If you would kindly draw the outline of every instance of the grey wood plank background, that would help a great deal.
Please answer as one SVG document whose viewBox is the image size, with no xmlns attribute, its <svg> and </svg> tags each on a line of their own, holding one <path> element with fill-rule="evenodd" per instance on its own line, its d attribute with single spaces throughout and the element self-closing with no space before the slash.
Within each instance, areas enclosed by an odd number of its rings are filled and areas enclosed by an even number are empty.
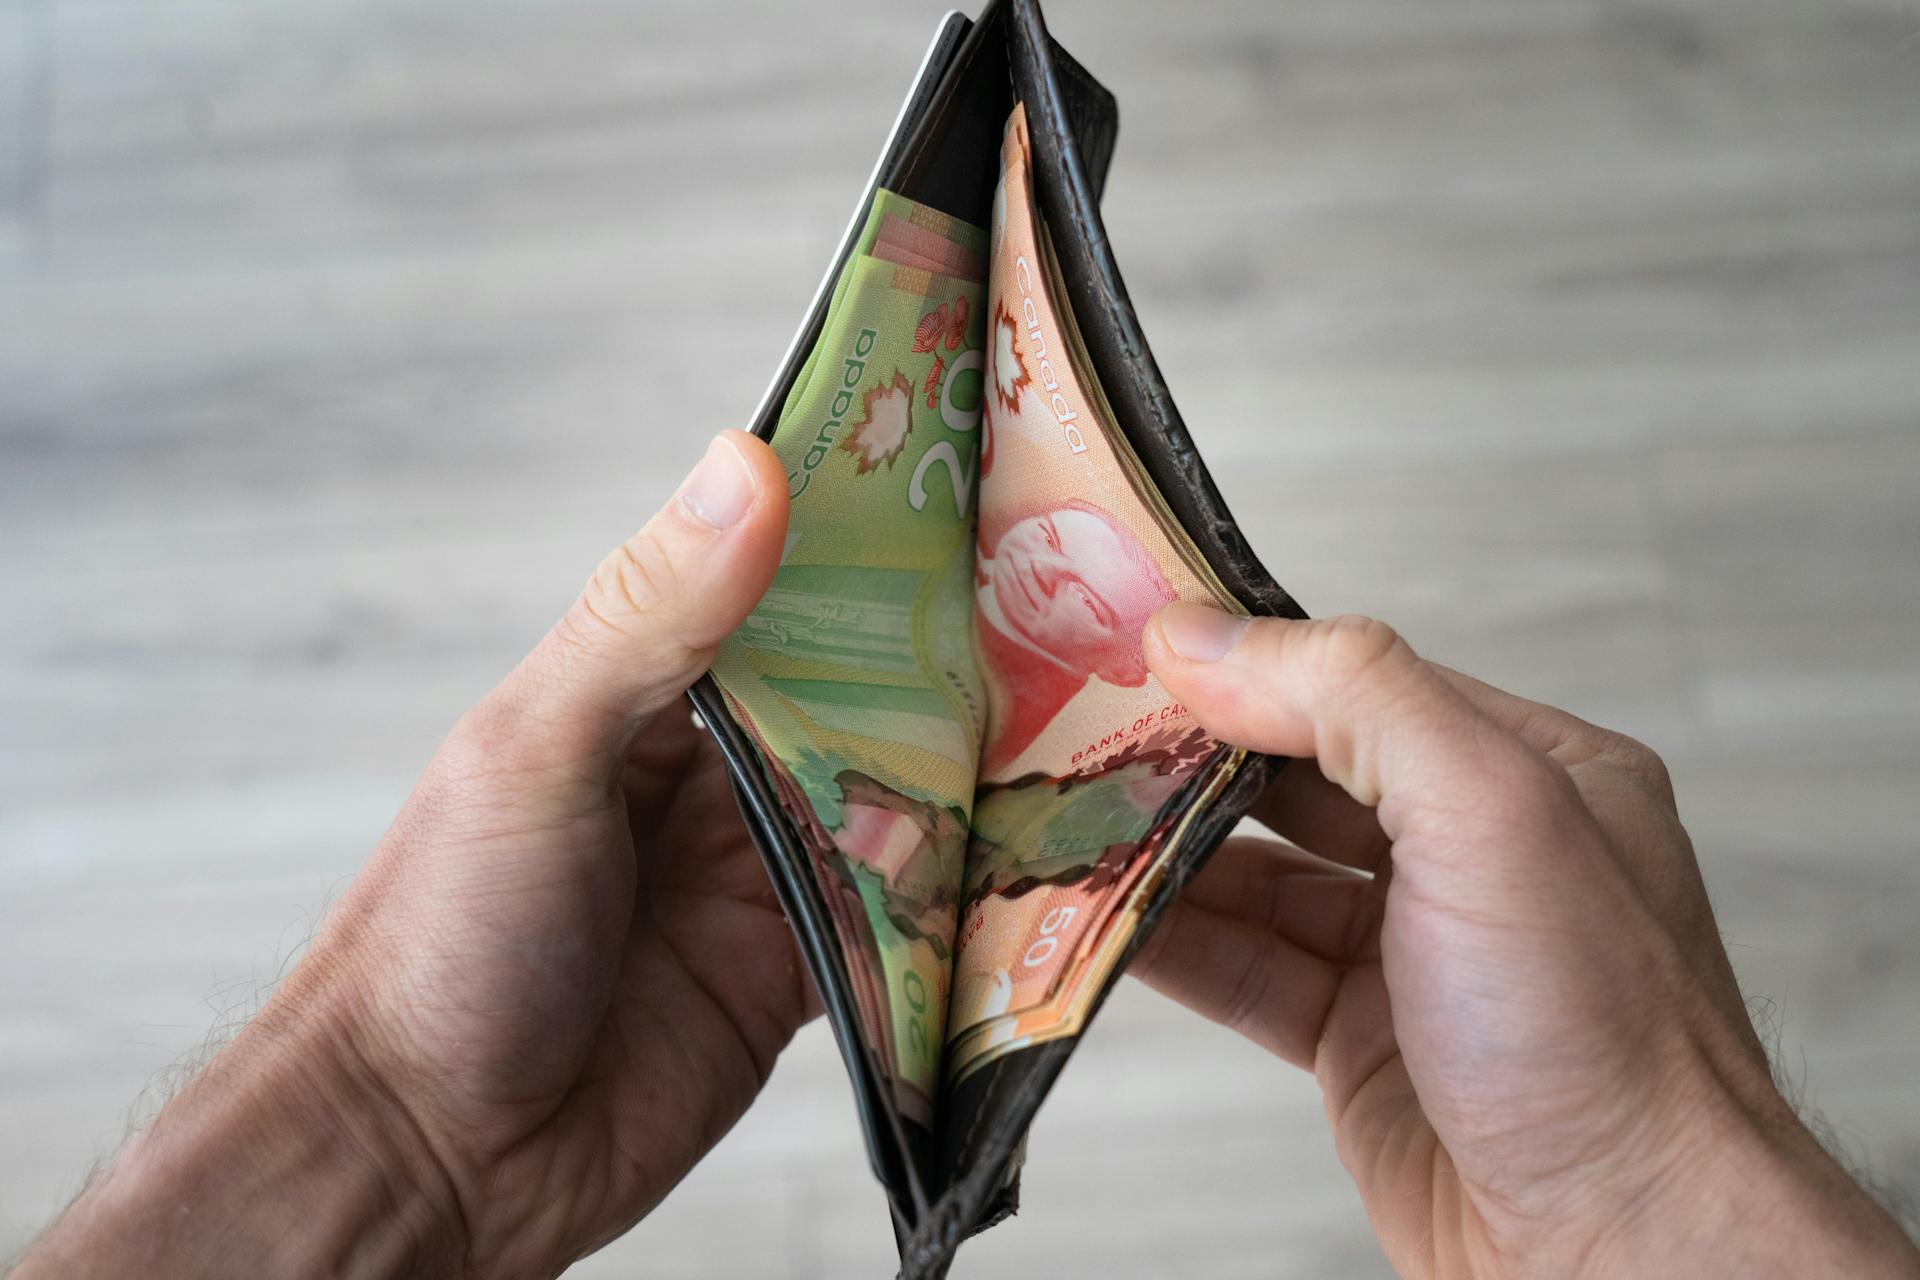
<svg viewBox="0 0 1920 1280">
<path fill-rule="evenodd" d="M 136 1095 L 252 1002 L 377 837 L 443 728 L 538 635 L 600 555 L 661 500 L 712 431 L 750 411 L 815 281 L 938 9 L 886 0 L 817 4 L 495 0 L 0 0 L 0 1169 L 0 1255 L 18 1246 L 120 1139 Z M 1893 1190 L 1920 1185 L 1920 5 L 1911 0 L 1205 0 L 1052 0 L 1055 31 L 1121 95 L 1124 121 L 1107 216 L 1156 349 L 1224 489 L 1269 564 L 1312 609 L 1384 615 L 1431 655 L 1649 740 L 1668 756 L 1738 967 L 1806 1100 Z M 1050 1275 L 1378 1275 L 1385 1271 L 1325 1136 L 1311 1082 L 1133 986 L 1104 1015 L 1034 1132 L 1025 1215 L 968 1248 L 956 1275 L 986 1276 L 1043 1257 Z M 761 1104 L 650 1221 L 577 1274 L 796 1277 L 889 1274 L 889 1242 L 829 1037 L 816 1026 L 796 1043 Z"/>
</svg>

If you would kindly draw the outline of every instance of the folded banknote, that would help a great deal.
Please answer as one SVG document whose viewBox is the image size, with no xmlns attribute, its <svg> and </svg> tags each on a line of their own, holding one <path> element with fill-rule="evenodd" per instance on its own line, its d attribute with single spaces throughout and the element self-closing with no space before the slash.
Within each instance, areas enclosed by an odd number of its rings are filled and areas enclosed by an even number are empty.
<svg viewBox="0 0 1920 1280">
<path fill-rule="evenodd" d="M 905 1275 L 942 1275 L 961 1239 L 1013 1209 L 1027 1126 L 1098 1005 L 1158 917 L 1279 763 L 1215 742 L 1148 672 L 1141 630 L 1164 604 L 1191 600 L 1238 612 L 1299 613 L 1242 542 L 1161 383 L 1110 256 L 1095 200 L 1114 138 L 1112 98 L 1050 39 L 1032 0 L 995 0 L 974 24 L 955 15 L 942 28 L 830 275 L 756 424 L 784 464 L 793 506 L 783 560 L 765 597 L 721 650 L 694 700 L 727 754 L 732 779 L 846 1056 L 876 1170 L 887 1189 Z"/>
</svg>

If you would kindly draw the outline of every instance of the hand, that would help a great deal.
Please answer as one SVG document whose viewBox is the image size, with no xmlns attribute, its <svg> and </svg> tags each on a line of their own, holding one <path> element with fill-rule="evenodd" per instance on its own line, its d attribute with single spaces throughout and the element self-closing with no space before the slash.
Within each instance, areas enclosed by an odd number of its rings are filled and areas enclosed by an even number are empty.
<svg viewBox="0 0 1920 1280">
<path fill-rule="evenodd" d="M 372 1274 L 546 1276 L 627 1229 L 668 1191 L 746 1108 L 814 1001 L 787 926 L 738 816 L 716 753 L 680 696 L 768 586 L 780 555 L 788 505 L 783 471 L 763 443 L 736 431 L 719 438 L 670 505 L 602 565 L 575 604 L 529 656 L 453 729 L 386 838 L 271 1003 L 123 1154 L 29 1256 L 20 1274 Z"/>
<path fill-rule="evenodd" d="M 1148 627 L 1145 650 L 1158 679 L 1222 741 L 1292 757 L 1253 814 L 1299 848 L 1245 836 L 1230 840 L 1177 904 L 1136 966 L 1150 984 L 1316 1074 L 1342 1160 L 1354 1178 L 1388 1259 L 1405 1276 L 1920 1275 L 1920 1255 L 1817 1145 L 1776 1089 L 1724 952 L 1664 766 L 1640 744 L 1423 661 L 1385 625 L 1363 619 L 1248 621 L 1177 604 Z"/>
</svg>

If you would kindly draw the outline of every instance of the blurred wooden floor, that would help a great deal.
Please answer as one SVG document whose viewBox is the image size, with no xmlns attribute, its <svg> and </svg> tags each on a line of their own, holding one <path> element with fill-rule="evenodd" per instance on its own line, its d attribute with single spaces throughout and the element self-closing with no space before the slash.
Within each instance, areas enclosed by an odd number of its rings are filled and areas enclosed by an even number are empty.
<svg viewBox="0 0 1920 1280">
<path fill-rule="evenodd" d="M 258 992 L 374 841 L 443 728 L 543 630 L 600 555 L 661 500 L 713 430 L 745 417 L 787 341 L 937 15 L 936 5 L 868 0 L 815 5 L 506 0 L 0 0 L 0 1136 L 0 1257 L 23 1241 L 118 1140 L 134 1094 Z M 1429 654 L 1647 739 L 1667 754 L 1741 975 L 1779 1033 L 1783 1060 L 1859 1162 L 1920 1189 L 1920 33 L 1916 0 L 1194 0 L 1052 0 L 1054 30 L 1121 96 L 1124 126 L 1107 202 L 1111 229 L 1157 352 L 1223 488 L 1273 570 L 1316 612 L 1367 610 L 1393 620 Z M 1372 1276 L 1385 1270 L 1327 1142 L 1310 1082 L 1131 985 L 1106 1013 L 1033 1133 L 1025 1215 L 968 1248 L 956 1275 L 1119 1276 Z M 827 1032 L 813 1027 L 787 1057 L 763 1103 L 648 1223 L 575 1274 L 824 1277 L 891 1274 L 888 1234 Z"/>
</svg>

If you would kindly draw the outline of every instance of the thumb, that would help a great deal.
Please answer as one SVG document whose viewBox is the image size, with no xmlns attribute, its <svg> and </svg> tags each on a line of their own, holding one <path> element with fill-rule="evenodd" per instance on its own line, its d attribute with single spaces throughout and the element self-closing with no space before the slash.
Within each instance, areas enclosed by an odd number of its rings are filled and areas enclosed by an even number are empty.
<svg viewBox="0 0 1920 1280">
<path fill-rule="evenodd" d="M 654 713 L 685 691 L 709 665 L 720 642 L 738 627 L 768 587 L 781 557 L 789 504 L 783 468 L 767 444 L 740 430 L 720 434 L 663 509 L 604 559 L 567 613 L 487 700 L 507 716 L 518 750 L 539 753 L 531 763 L 566 768 L 616 768 L 635 732 Z"/>
<path fill-rule="evenodd" d="M 1429 845 L 1404 839 L 1420 835 L 1488 859 L 1495 848 L 1510 845 L 1512 831 L 1538 829 L 1579 807 L 1566 773 L 1478 710 L 1385 624 L 1368 618 L 1340 617 L 1310 621 L 1237 617 L 1197 605 L 1176 603 L 1158 613 L 1143 635 L 1143 649 L 1158 680 L 1216 737 L 1242 747 L 1293 757 L 1315 757 L 1324 776 L 1377 813 L 1398 854 Z"/>
</svg>

